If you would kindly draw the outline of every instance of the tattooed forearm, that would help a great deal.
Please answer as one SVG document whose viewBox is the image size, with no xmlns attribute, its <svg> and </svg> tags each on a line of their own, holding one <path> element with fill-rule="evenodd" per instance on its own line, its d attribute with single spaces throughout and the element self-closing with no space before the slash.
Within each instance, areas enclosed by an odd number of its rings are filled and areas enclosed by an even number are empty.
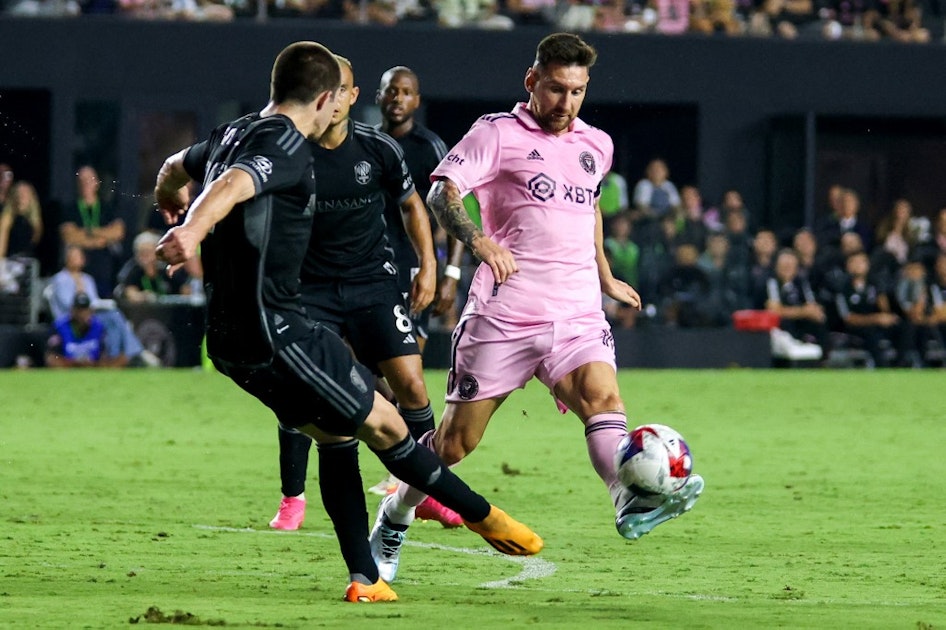
<svg viewBox="0 0 946 630">
<path fill-rule="evenodd" d="M 469 217 L 464 206 L 457 186 L 448 179 L 440 179 L 433 184 L 427 196 L 427 204 L 445 231 L 472 249 L 474 240 L 478 237 L 483 236 L 483 233 Z"/>
</svg>

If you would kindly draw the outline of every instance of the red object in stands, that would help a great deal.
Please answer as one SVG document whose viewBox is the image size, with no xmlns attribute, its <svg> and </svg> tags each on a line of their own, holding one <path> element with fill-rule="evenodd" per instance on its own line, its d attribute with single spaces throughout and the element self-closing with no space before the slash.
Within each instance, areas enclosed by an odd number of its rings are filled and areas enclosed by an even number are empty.
<svg viewBox="0 0 946 630">
<path fill-rule="evenodd" d="M 766 332 L 778 327 L 780 323 L 780 317 L 775 313 L 764 310 L 747 310 L 734 311 L 732 317 L 734 329 L 744 331 L 761 331 Z"/>
</svg>

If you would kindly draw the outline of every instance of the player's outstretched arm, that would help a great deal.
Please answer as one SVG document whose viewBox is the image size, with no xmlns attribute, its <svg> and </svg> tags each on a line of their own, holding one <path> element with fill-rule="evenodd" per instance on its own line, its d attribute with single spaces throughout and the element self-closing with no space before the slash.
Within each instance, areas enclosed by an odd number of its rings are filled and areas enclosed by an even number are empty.
<svg viewBox="0 0 946 630">
<path fill-rule="evenodd" d="M 504 282 L 514 273 L 518 271 L 517 263 L 509 250 L 493 241 L 470 219 L 463 204 L 459 189 L 449 178 L 442 178 L 433 183 L 427 198 L 428 205 L 444 229 L 471 249 L 475 255 L 492 268 L 495 281 L 500 284 Z"/>
<path fill-rule="evenodd" d="M 625 282 L 614 277 L 604 250 L 603 220 L 600 208 L 596 205 L 595 247 L 596 251 L 596 260 L 602 292 L 613 299 L 627 304 L 639 310 L 641 309 L 641 298 L 635 289 Z"/>
<path fill-rule="evenodd" d="M 196 256 L 197 248 L 215 224 L 227 216 L 237 204 L 252 198 L 256 193 L 254 180 L 247 172 L 237 168 L 229 168 L 203 190 L 188 210 L 183 224 L 168 231 L 159 242 L 157 249 L 158 257 L 176 267 Z"/>
<path fill-rule="evenodd" d="M 192 180 L 184 168 L 184 155 L 188 149 L 184 149 L 166 159 L 158 173 L 154 194 L 158 209 L 167 225 L 174 225 L 186 211 L 189 201 L 189 195 L 185 186 Z"/>
</svg>

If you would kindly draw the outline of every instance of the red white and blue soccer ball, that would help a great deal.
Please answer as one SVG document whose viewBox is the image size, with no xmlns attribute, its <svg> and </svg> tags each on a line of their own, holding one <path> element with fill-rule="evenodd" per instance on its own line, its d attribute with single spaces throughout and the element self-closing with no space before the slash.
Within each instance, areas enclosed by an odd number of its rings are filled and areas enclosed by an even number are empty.
<svg viewBox="0 0 946 630">
<path fill-rule="evenodd" d="M 692 472 L 692 459 L 689 447 L 681 435 L 673 429 L 665 425 L 657 424 L 645 424 L 634 429 L 620 442 L 615 455 L 615 460 L 618 477 L 622 485 L 639 495 L 648 496 L 669 494 L 683 487 Z"/>
</svg>

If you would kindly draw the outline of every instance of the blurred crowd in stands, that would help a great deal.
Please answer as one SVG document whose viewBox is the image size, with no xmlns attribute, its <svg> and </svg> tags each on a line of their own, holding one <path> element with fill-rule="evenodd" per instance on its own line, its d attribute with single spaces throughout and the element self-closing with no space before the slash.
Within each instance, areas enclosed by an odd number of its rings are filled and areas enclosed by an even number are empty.
<svg viewBox="0 0 946 630">
<path fill-rule="evenodd" d="M 827 362 L 842 355 L 859 352 L 866 366 L 943 366 L 946 352 L 946 207 L 914 210 L 909 199 L 897 199 L 873 226 L 864 219 L 858 190 L 833 185 L 814 224 L 784 232 L 759 225 L 737 189 L 724 192 L 718 203 L 706 203 L 696 185 L 676 186 L 663 159 L 653 159 L 632 186 L 619 172 L 609 172 L 602 185 L 600 203 L 605 222 L 605 248 L 615 275 L 637 287 L 645 302 L 641 312 L 605 299 L 604 310 L 615 329 L 665 325 L 684 328 L 740 326 L 739 318 L 750 312 L 771 315 L 773 356 Z M 60 205 L 59 226 L 45 226 L 34 186 L 16 178 L 10 166 L 0 163 L 0 294 L 13 295 L 24 292 L 16 272 L 33 256 L 44 229 L 53 231 L 62 250 L 59 271 L 43 282 L 44 314 L 55 329 L 92 308 L 100 322 L 102 365 L 155 363 L 121 312 L 129 305 L 152 302 L 199 304 L 204 300 L 199 259 L 170 278 L 155 258 L 155 245 L 164 225 L 146 216 L 128 251 L 125 225 L 108 198 L 100 194 L 101 181 L 94 167 L 85 164 L 76 171 L 76 196 Z M 431 323 L 433 328 L 450 331 L 466 296 L 462 286 L 455 311 Z M 442 258 L 446 256 L 446 237 L 440 228 L 435 238 Z M 464 280 L 468 283 L 475 261 L 468 260 Z"/>
<path fill-rule="evenodd" d="M 447 28 L 466 27 L 505 30 L 528 25 L 575 31 L 595 31 L 611 33 L 653 33 L 672 35 L 687 33 L 710 35 L 874 41 L 882 39 L 920 43 L 943 38 L 946 0 L 269 0 L 264 6 L 253 0 L 0 0 L 4 14 L 14 16 L 70 17 L 92 15 L 119 15 L 140 19 L 227 21 L 242 18 L 268 19 L 302 17 L 391 26 L 403 21 L 435 23 Z"/>
<path fill-rule="evenodd" d="M 101 181 L 95 168 L 85 164 L 76 171 L 76 195 L 61 206 L 60 224 L 54 228 L 62 249 L 61 268 L 47 279 L 41 279 L 42 303 L 40 307 L 43 320 L 52 327 L 45 362 L 54 367 L 90 367 L 159 366 L 159 358 L 140 341 L 122 310 L 122 306 L 152 302 L 203 304 L 202 272 L 198 258 L 171 276 L 155 256 L 155 248 L 163 229 L 146 228 L 134 237 L 130 255 L 124 248 L 126 227 L 109 199 L 100 195 Z M 15 179 L 15 174 L 9 165 L 0 163 L 0 296 L 27 301 L 33 288 L 24 273 L 37 256 L 37 247 L 44 231 L 42 213 L 35 189 L 29 182 Z"/>
<path fill-rule="evenodd" d="M 620 174 L 609 173 L 600 199 L 607 222 L 605 245 L 615 274 L 638 288 L 646 303 L 642 312 L 608 301 L 604 307 L 615 328 L 655 324 L 689 327 L 732 326 L 735 314 L 768 311 L 785 337 L 773 338 L 774 355 L 828 361 L 833 353 L 862 350 L 867 365 L 915 367 L 943 365 L 946 330 L 946 208 L 917 214 L 908 199 L 897 199 L 876 225 L 868 225 L 861 214 L 859 192 L 839 185 L 830 186 L 826 210 L 813 225 L 782 233 L 754 223 L 737 190 L 726 191 L 718 205 L 705 205 L 696 186 L 676 187 L 663 160 L 654 159 L 632 189 Z"/>
</svg>

